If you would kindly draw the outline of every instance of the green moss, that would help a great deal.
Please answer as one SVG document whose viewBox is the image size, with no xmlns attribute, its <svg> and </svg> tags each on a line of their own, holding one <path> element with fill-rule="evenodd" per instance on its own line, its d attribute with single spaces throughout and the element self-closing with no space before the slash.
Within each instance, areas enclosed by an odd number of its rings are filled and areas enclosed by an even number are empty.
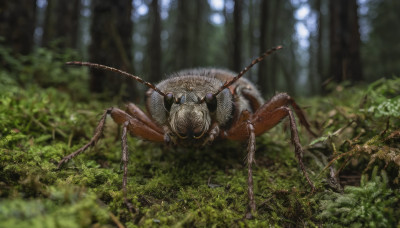
<svg viewBox="0 0 400 228">
<path fill-rule="evenodd" d="M 0 201 L 0 226 L 3 227 L 85 227 L 98 224 L 101 227 L 111 226 L 109 211 L 103 206 L 99 205 L 96 194 L 88 191 L 82 188 L 67 186 L 56 186 L 48 188 L 48 198 L 27 198 L 29 199 L 15 198 L 5 199 Z"/>
<path fill-rule="evenodd" d="M 212 226 L 255 227 L 276 226 L 373 225 L 371 220 L 376 219 L 391 227 L 399 224 L 399 206 L 395 202 L 399 180 L 399 122 L 396 107 L 379 114 L 370 109 L 386 103 L 396 102 L 396 87 L 390 86 L 399 83 L 400 79 L 384 80 L 365 88 L 349 88 L 337 87 L 337 92 L 328 97 L 304 99 L 297 103 L 312 107 L 306 110 L 309 118 L 321 137 L 317 139 L 310 138 L 303 128 L 299 128 L 301 141 L 305 148 L 304 160 L 307 170 L 317 189 L 313 194 L 299 167 L 285 122 L 257 139 L 256 164 L 254 168 L 255 197 L 258 209 L 254 219 L 248 220 L 244 219 L 248 203 L 247 190 L 246 145 L 239 142 L 220 142 L 203 149 L 168 148 L 133 138 L 128 139 L 130 155 L 127 195 L 135 210 L 131 215 L 123 202 L 120 140 L 116 136 L 119 130 L 111 120 L 107 122 L 104 137 L 96 146 L 70 161 L 60 171 L 55 168 L 61 158 L 79 148 L 90 139 L 102 110 L 113 105 L 99 101 L 77 82 L 80 74 L 85 75 L 83 70 L 64 68 L 61 61 L 67 56 L 57 56 L 42 50 L 37 55 L 45 58 L 29 66 L 24 60 L 9 60 L 14 68 L 11 72 L 0 71 L 0 184 L 0 227 L 62 227 L 115 226 L 120 223 L 128 227 L 147 226 Z M 334 171 L 340 171 L 338 177 L 342 184 L 359 185 L 360 179 L 344 182 L 346 177 L 370 174 L 372 165 L 377 167 L 375 173 L 386 170 L 387 179 L 374 174 L 370 181 L 363 180 L 360 187 L 346 187 L 343 193 L 328 171 L 331 164 Z M 344 211 L 359 211 L 360 204 L 342 205 L 346 202 L 365 202 L 373 212 L 372 218 L 361 214 L 342 217 Z M 28 83 L 22 83 L 17 74 L 23 74 Z M 46 63 L 51 69 L 46 73 Z M 342 219 L 332 219 L 331 215 Z"/>
</svg>

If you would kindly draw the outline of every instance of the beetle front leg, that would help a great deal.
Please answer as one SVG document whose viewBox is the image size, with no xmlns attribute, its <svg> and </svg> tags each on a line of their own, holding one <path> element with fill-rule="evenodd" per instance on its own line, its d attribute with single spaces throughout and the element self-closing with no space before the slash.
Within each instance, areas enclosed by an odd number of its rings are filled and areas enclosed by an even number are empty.
<svg viewBox="0 0 400 228">
<path fill-rule="evenodd" d="M 132 103 L 128 103 L 126 106 L 126 112 L 133 117 L 136 118 L 153 129 L 154 130 L 162 134 L 163 134 L 164 131 L 158 126 L 154 123 L 154 121 L 149 118 L 139 107 Z"/>
<path fill-rule="evenodd" d="M 124 124 L 127 121 L 129 121 L 128 130 L 131 134 L 131 135 L 139 137 L 143 139 L 155 142 L 163 142 L 164 140 L 164 135 L 159 132 L 158 133 L 159 129 L 155 129 L 139 119 L 134 117 L 123 111 L 119 109 L 114 108 L 112 112 L 110 114 L 114 121 L 115 122 L 120 125 Z"/>
<path fill-rule="evenodd" d="M 129 156 L 128 149 L 127 140 L 127 136 L 129 121 L 125 121 L 123 125 L 121 140 L 122 153 L 123 171 L 123 179 L 122 186 L 124 201 L 130 213 L 133 214 L 133 207 L 132 203 L 129 202 L 127 198 L 127 191 L 126 187 L 127 185 L 128 165 Z"/>
<path fill-rule="evenodd" d="M 211 127 L 211 128 L 208 133 L 208 135 L 206 139 L 203 144 L 203 146 L 208 145 L 206 144 L 210 144 L 215 140 L 213 139 L 217 138 L 220 133 L 219 123 L 218 125 L 218 123 L 214 123 Z"/>
<path fill-rule="evenodd" d="M 93 136 L 89 142 L 85 145 L 76 151 L 66 156 L 58 163 L 57 168 L 58 169 L 65 163 L 69 161 L 71 159 L 78 155 L 84 151 L 88 148 L 95 145 L 100 138 L 104 129 L 105 124 L 107 115 L 111 113 L 113 109 L 114 108 L 108 108 L 103 114 L 100 120 Z"/>
<path fill-rule="evenodd" d="M 245 217 L 249 219 L 252 218 L 252 213 L 256 212 L 256 207 L 254 195 L 253 178 L 252 166 L 255 161 L 254 157 L 255 153 L 255 140 L 254 125 L 249 121 L 247 121 L 247 125 L 249 133 L 249 140 L 247 150 L 248 154 L 247 155 L 248 175 L 248 190 L 249 204 L 250 212 L 247 213 Z"/>
<path fill-rule="evenodd" d="M 58 164 L 57 168 L 59 169 L 62 165 L 81 153 L 88 149 L 89 147 L 94 146 L 101 137 L 106 122 L 106 118 L 109 113 L 113 119 L 116 123 L 121 125 L 128 121 L 129 121 L 129 126 L 128 124 L 127 129 L 132 135 L 137 136 L 146 140 L 157 142 L 164 142 L 164 135 L 146 124 L 139 119 L 131 116 L 127 113 L 117 108 L 108 108 L 103 114 L 100 120 L 93 136 L 89 142 L 85 145 L 76 151 L 64 157 Z"/>
<path fill-rule="evenodd" d="M 248 181 L 247 179 L 248 186 L 249 210 L 246 214 L 246 219 L 251 219 L 256 211 L 256 206 L 254 194 L 253 174 L 252 170 L 252 166 L 255 161 L 255 136 L 256 138 L 255 131 L 255 126 L 249 119 L 251 114 L 247 111 L 243 111 L 239 119 L 235 124 L 229 132 L 225 132 L 223 136 L 229 139 L 237 140 L 241 140 L 248 139 L 247 154 Z M 242 138 L 240 139 L 236 138 L 238 137 L 237 132 Z"/>
</svg>

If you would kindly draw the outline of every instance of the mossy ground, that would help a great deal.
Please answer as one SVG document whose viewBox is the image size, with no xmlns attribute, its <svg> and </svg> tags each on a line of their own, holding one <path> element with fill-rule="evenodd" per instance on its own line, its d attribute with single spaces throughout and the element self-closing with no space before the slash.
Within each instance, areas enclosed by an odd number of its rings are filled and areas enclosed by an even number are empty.
<svg viewBox="0 0 400 228">
<path fill-rule="evenodd" d="M 65 69 L 62 64 L 66 57 L 51 56 L 44 50 L 40 55 L 42 63 L 35 59 L 9 61 L 11 71 L 0 71 L 0 227 L 98 227 L 173 226 L 262 227 L 271 225 L 278 226 L 365 226 L 376 227 L 399 226 L 400 208 L 399 194 L 400 138 L 400 79 L 384 80 L 369 86 L 353 87 L 335 86 L 335 93 L 326 97 L 297 100 L 306 110 L 309 119 L 321 137 L 316 139 L 311 137 L 300 127 L 301 142 L 305 149 L 304 162 L 310 176 L 317 188 L 316 192 L 312 193 L 298 165 L 285 121 L 275 128 L 257 139 L 256 164 L 254 168 L 254 181 L 256 201 L 258 208 L 254 219 L 248 220 L 244 219 L 248 202 L 247 193 L 246 144 L 238 142 L 220 142 L 203 149 L 173 148 L 129 138 L 129 157 L 128 197 L 136 210 L 131 215 L 123 202 L 121 159 L 121 146 L 117 127 L 109 118 L 103 139 L 93 148 L 72 160 L 60 170 L 56 169 L 57 163 L 62 157 L 76 150 L 90 139 L 102 111 L 111 106 L 116 106 L 111 99 L 104 103 L 89 93 L 84 86 L 87 72 L 83 69 Z M 340 171 L 338 176 L 330 175 Z M 59 80 L 62 76 L 69 80 Z"/>
</svg>

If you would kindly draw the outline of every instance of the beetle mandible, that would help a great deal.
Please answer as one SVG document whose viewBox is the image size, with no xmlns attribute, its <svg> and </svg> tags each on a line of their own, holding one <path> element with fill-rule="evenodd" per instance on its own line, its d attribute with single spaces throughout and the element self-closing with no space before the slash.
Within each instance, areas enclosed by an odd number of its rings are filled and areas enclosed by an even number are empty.
<svg viewBox="0 0 400 228">
<path fill-rule="evenodd" d="M 288 94 L 284 93 L 275 94 L 266 104 L 260 93 L 252 83 L 242 77 L 249 69 L 282 46 L 277 46 L 267 51 L 254 60 L 237 75 L 230 71 L 207 68 L 180 71 L 171 77 L 155 85 L 145 81 L 141 78 L 120 70 L 99 64 L 84 62 L 70 62 L 66 64 L 85 66 L 113 71 L 132 78 L 150 88 L 146 93 L 146 102 L 147 114 L 134 104 L 130 102 L 126 107 L 126 111 L 116 108 L 108 108 L 103 113 L 93 136 L 88 143 L 76 151 L 64 157 L 58 164 L 58 168 L 71 159 L 95 144 L 101 138 L 107 115 L 110 115 L 117 124 L 122 125 L 122 135 L 123 189 L 125 202 L 131 211 L 131 207 L 126 197 L 128 153 L 127 144 L 127 133 L 149 141 L 184 146 L 192 145 L 200 146 L 211 143 L 216 139 L 223 139 L 243 141 L 248 140 L 247 153 L 248 177 L 248 195 L 250 212 L 256 212 L 256 206 L 253 189 L 252 165 L 254 161 L 255 145 L 255 137 L 264 133 L 275 126 L 284 118 L 288 116 L 291 133 L 291 140 L 295 148 L 295 153 L 302 171 L 313 192 L 315 188 L 306 171 L 302 159 L 303 150 L 300 143 L 292 107 L 300 122 L 311 134 L 315 136 L 302 110 Z"/>
</svg>

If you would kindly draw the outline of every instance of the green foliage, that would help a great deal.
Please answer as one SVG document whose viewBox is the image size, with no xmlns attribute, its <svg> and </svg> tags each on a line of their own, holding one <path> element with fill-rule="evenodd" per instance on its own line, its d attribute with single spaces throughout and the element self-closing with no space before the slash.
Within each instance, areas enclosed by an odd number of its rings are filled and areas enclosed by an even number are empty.
<svg viewBox="0 0 400 228">
<path fill-rule="evenodd" d="M 50 87 L 55 88 L 59 91 L 65 91 L 75 100 L 84 100 L 88 95 L 87 87 L 89 78 L 87 73 L 87 69 L 83 68 L 66 67 L 65 62 L 78 58 L 76 52 L 72 50 L 68 50 L 61 52 L 52 51 L 42 48 L 37 48 L 31 55 L 23 56 L 14 56 L 10 49 L 0 44 L 0 59 L 3 59 L 0 63 L 5 67 L 0 73 L 0 90 L 5 91 L 9 90 L 8 86 L 17 84 L 25 88 L 35 84 L 45 88 Z"/>
<path fill-rule="evenodd" d="M 392 227 L 399 223 L 395 221 L 398 219 L 399 213 L 395 208 L 398 204 L 400 200 L 400 195 L 398 190 L 394 191 L 390 188 L 388 178 L 385 171 L 381 171 L 381 175 L 377 175 L 379 168 L 375 167 L 369 181 L 367 175 L 363 175 L 360 186 L 346 186 L 344 190 L 344 194 L 334 193 L 327 194 L 323 196 L 324 200 L 321 200 L 320 205 L 321 213 L 317 216 L 328 222 L 326 225 L 336 227 Z"/>
<path fill-rule="evenodd" d="M 396 78 L 387 80 L 387 79 L 383 78 L 371 84 L 368 88 L 366 93 L 369 100 L 368 108 L 366 110 L 367 112 L 371 113 L 376 117 L 400 117 L 400 79 Z"/>
</svg>

